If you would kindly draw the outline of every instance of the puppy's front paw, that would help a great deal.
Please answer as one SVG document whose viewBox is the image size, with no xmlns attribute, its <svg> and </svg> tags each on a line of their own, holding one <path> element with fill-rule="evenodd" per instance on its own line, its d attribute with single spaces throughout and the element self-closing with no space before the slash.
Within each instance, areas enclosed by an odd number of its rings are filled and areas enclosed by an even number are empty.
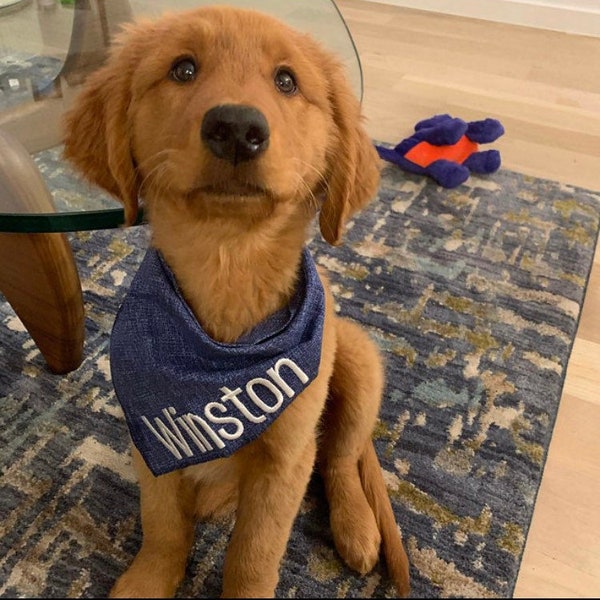
<svg viewBox="0 0 600 600">
<path fill-rule="evenodd" d="M 116 582 L 110 592 L 109 597 L 114 598 L 166 598 L 173 597 L 183 576 L 183 570 L 180 566 L 171 563 L 163 557 L 141 557 L 141 552 L 129 568 Z"/>
<path fill-rule="evenodd" d="M 172 586 L 166 585 L 164 581 L 160 581 L 155 577 L 149 576 L 142 580 L 136 576 L 132 576 L 126 571 L 117 581 L 111 590 L 109 596 L 111 598 L 168 598 L 174 596 L 175 590 Z"/>
</svg>

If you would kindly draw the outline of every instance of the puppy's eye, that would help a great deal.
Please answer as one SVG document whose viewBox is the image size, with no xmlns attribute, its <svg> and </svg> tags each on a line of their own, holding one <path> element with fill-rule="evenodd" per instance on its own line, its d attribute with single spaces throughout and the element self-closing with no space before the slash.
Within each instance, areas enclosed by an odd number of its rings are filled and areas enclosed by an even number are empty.
<svg viewBox="0 0 600 600">
<path fill-rule="evenodd" d="M 179 83 L 186 83 L 192 81 L 196 78 L 197 66 L 195 62 L 192 58 L 186 57 L 176 61 L 172 66 L 169 74 L 171 79 Z"/>
<path fill-rule="evenodd" d="M 279 68 L 275 73 L 274 77 L 274 81 L 277 88 L 280 92 L 286 95 L 293 95 L 298 91 L 296 80 L 294 75 L 289 69 L 283 68 Z"/>
</svg>

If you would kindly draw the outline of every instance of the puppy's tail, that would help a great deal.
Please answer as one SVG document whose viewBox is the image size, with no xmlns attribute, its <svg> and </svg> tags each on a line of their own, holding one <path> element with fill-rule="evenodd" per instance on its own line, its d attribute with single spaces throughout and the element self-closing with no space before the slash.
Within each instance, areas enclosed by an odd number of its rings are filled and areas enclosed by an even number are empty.
<svg viewBox="0 0 600 600">
<path fill-rule="evenodd" d="M 360 478 L 365 495 L 369 504 L 372 509 L 382 537 L 383 552 L 390 577 L 393 581 L 398 592 L 401 597 L 407 597 L 410 591 L 409 568 L 409 562 L 403 544 L 401 534 L 398 529 L 379 461 L 374 448 L 372 441 L 369 441 L 359 459 L 358 465 Z"/>
</svg>

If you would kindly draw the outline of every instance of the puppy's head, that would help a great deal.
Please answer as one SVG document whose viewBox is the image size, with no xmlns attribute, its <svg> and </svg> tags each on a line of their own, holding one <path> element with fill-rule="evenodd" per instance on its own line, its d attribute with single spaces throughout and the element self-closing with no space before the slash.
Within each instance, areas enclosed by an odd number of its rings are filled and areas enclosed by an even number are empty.
<svg viewBox="0 0 600 600">
<path fill-rule="evenodd" d="M 348 85 L 340 62 L 313 40 L 260 13 L 224 7 L 212 7 L 168 15 L 157 21 L 129 25 L 117 41 L 105 66 L 91 76 L 66 118 L 65 155 L 86 177 L 124 202 L 127 224 L 135 221 L 140 196 L 148 204 L 150 214 L 163 203 L 178 203 L 194 216 L 237 218 L 246 215 L 265 218 L 286 206 L 302 204 L 314 212 L 321 198 L 320 228 L 327 242 L 339 244 L 346 220 L 374 196 L 379 178 L 377 153 L 361 125 L 360 105 Z"/>
</svg>

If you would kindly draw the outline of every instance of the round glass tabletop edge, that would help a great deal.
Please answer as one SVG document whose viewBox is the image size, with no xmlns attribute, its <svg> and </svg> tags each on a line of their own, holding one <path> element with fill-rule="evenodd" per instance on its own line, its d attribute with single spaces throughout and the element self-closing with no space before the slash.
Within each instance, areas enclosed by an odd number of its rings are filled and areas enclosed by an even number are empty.
<svg viewBox="0 0 600 600">
<path fill-rule="evenodd" d="M 123 208 L 54 213 L 33 213 L 26 214 L 20 213 L 0 214 L 0 234 L 5 233 L 62 233 L 91 230 L 109 229 L 123 227 L 125 221 Z M 134 225 L 139 225 L 145 222 L 143 208 L 139 208 L 138 217 Z"/>
</svg>

